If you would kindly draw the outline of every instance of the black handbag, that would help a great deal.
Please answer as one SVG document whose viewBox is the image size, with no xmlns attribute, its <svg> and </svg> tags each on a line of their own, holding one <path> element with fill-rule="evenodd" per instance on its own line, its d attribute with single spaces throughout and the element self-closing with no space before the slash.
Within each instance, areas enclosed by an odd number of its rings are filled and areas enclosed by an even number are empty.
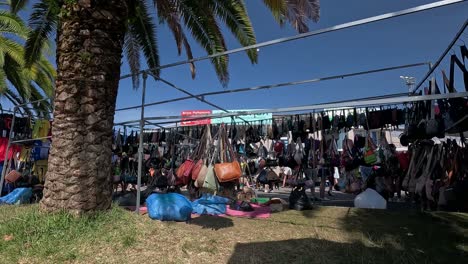
<svg viewBox="0 0 468 264">
<path fill-rule="evenodd" d="M 322 114 L 322 130 L 327 130 L 331 128 L 331 122 L 329 116 L 324 114 L 323 112 Z"/>
<path fill-rule="evenodd" d="M 444 131 L 445 132 L 444 124 L 440 118 L 435 116 L 435 107 L 432 102 L 431 102 L 429 106 L 430 110 L 429 113 L 429 117 L 426 124 L 426 133 L 428 138 L 438 137 L 443 139 L 445 135 Z M 431 93 L 432 94 L 436 94 L 437 92 L 436 91 L 435 78 L 434 78 L 430 81 Z"/>
</svg>

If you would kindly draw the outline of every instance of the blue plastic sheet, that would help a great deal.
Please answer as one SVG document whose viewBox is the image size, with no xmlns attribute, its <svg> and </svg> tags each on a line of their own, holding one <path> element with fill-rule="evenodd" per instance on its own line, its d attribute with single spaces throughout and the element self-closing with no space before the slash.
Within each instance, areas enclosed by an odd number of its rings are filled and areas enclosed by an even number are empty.
<svg viewBox="0 0 468 264">
<path fill-rule="evenodd" d="M 30 203 L 30 199 L 32 195 L 32 189 L 30 188 L 17 188 L 7 195 L 3 197 L 0 197 L 0 204 L 8 204 L 12 205 L 17 204 L 26 204 Z"/>
<path fill-rule="evenodd" d="M 209 194 L 203 194 L 203 196 L 199 199 L 195 200 L 192 204 L 193 209 L 193 213 L 203 215 L 203 214 L 214 215 L 226 214 L 226 206 L 230 201 L 229 199 L 222 197 Z"/>
<path fill-rule="evenodd" d="M 166 194 L 151 194 L 146 200 L 148 212 L 149 217 L 154 220 L 169 221 L 189 221 L 192 211 L 192 206 L 190 201 L 184 196 L 180 194 L 174 193 L 168 193 Z"/>
</svg>

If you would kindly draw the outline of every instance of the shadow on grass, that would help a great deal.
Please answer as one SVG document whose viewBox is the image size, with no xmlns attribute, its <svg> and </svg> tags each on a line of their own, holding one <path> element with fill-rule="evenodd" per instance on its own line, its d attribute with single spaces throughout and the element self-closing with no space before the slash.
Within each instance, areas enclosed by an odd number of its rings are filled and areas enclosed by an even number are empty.
<svg viewBox="0 0 468 264">
<path fill-rule="evenodd" d="M 357 232 L 362 234 L 361 242 L 377 245 L 388 249 L 395 248 L 400 248 L 399 257 L 389 256 L 395 261 L 406 263 L 468 263 L 468 215 L 464 214 L 440 213 L 400 212 L 395 212 L 383 210 L 376 210 L 350 209 L 342 219 L 342 228 L 348 232 Z"/>
<path fill-rule="evenodd" d="M 279 241 L 247 243 L 238 243 L 235 247 L 234 252 L 227 263 L 233 264 L 242 263 L 335 263 L 388 263 L 388 255 L 399 255 L 398 250 L 390 248 L 372 248 L 358 242 L 352 243 L 342 243 L 310 238 L 304 239 L 296 239 Z"/>
<path fill-rule="evenodd" d="M 202 215 L 189 221 L 189 224 L 197 225 L 207 229 L 219 230 L 225 228 L 233 227 L 234 225 L 233 220 L 228 218 L 216 216 Z"/>
</svg>

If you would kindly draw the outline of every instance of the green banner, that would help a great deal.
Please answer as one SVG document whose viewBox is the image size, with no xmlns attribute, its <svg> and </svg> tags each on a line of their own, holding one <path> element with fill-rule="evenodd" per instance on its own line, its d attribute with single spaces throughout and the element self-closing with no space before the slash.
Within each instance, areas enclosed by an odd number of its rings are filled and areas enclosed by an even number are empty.
<svg viewBox="0 0 468 264">
<path fill-rule="evenodd" d="M 234 122 L 237 124 L 241 124 L 246 122 L 244 121 L 253 122 L 263 122 L 263 124 L 272 124 L 273 113 L 263 113 L 261 114 L 243 115 L 235 117 L 234 118 Z M 221 118 L 212 118 L 211 123 L 214 124 L 219 124 L 223 123 L 228 124 L 232 123 L 232 118 L 230 117 L 225 117 Z M 241 110 L 228 110 L 229 112 L 254 111 L 259 109 L 250 109 L 246 110 L 245 109 Z M 220 114 L 225 113 L 224 111 L 220 110 L 214 110 L 213 109 L 212 114 Z"/>
</svg>

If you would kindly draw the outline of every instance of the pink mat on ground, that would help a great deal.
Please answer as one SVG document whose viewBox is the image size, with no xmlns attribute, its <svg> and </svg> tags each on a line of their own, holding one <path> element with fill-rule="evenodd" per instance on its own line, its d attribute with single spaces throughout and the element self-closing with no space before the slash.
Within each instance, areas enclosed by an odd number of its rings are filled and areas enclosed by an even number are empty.
<svg viewBox="0 0 468 264">
<path fill-rule="evenodd" d="M 141 207 L 140 208 L 140 214 L 144 214 L 147 213 L 147 207 L 143 206 Z M 124 206 L 124 208 L 131 211 L 135 211 L 136 210 L 136 206 Z"/>
<path fill-rule="evenodd" d="M 226 212 L 226 215 L 236 217 L 257 218 L 269 218 L 271 215 L 271 210 L 269 206 L 260 206 L 255 204 L 251 204 L 252 208 L 253 206 L 254 211 L 250 212 L 246 212 L 233 210 L 231 210 L 228 205 Z"/>
</svg>

